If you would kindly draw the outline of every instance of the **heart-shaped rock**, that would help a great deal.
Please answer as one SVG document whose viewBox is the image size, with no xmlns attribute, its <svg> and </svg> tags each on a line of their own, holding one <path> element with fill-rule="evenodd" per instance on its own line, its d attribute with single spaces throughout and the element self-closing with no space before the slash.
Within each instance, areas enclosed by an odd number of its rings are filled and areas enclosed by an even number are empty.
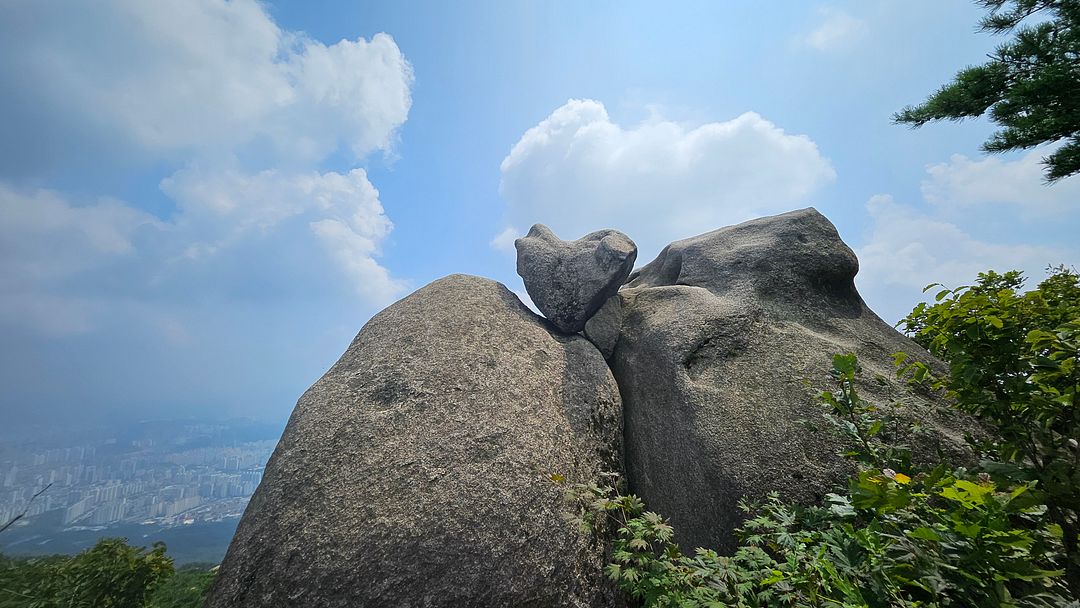
<svg viewBox="0 0 1080 608">
<path fill-rule="evenodd" d="M 568 333 L 578 333 L 611 295 L 615 294 L 631 272 L 637 255 L 637 246 L 628 236 L 616 230 L 603 230 L 591 233 L 575 241 L 562 241 L 548 228 L 540 223 L 532 227 L 527 235 L 514 241 L 517 251 L 517 272 L 523 279 L 527 292 L 540 311 L 559 329 Z"/>
</svg>

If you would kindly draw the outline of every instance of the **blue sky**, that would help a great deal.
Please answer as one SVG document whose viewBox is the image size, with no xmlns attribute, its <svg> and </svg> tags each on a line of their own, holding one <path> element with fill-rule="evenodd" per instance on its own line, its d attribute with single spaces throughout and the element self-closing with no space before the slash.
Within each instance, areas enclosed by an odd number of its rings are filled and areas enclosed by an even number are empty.
<svg viewBox="0 0 1080 608">
<path fill-rule="evenodd" d="M 0 6 L 0 403 L 9 419 L 86 421 L 168 416 L 243 415 L 283 420 L 301 392 L 335 360 L 365 321 L 385 305 L 445 273 L 462 272 L 492 277 L 524 293 L 515 272 L 511 239 L 541 221 L 567 239 L 607 226 L 622 229 L 638 242 L 644 264 L 668 242 L 757 216 L 813 205 L 830 218 L 861 258 L 860 289 L 871 307 L 891 323 L 908 311 L 929 282 L 964 283 L 980 270 L 1018 268 L 1039 277 L 1047 264 L 1076 264 L 1080 177 L 1044 187 L 1039 162 L 1043 150 L 986 158 L 977 148 L 994 127 L 982 120 L 912 130 L 889 123 L 892 112 L 921 100 L 963 66 L 980 62 L 999 40 L 974 30 L 981 11 L 969 2 L 698 2 L 667 6 L 622 2 L 269 2 L 200 0 L 174 4 L 119 0 L 56 3 L 16 0 Z"/>
</svg>

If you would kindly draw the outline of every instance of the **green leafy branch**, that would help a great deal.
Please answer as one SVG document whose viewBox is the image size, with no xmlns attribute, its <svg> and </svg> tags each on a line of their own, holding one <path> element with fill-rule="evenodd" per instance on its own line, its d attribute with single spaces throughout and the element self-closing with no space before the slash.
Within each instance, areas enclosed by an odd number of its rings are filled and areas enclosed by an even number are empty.
<svg viewBox="0 0 1080 608">
<path fill-rule="evenodd" d="M 1048 522 L 1036 481 L 998 482 L 987 471 L 973 472 L 943 464 L 929 470 L 910 469 L 909 449 L 885 441 L 887 422 L 876 416 L 878 408 L 862 400 L 855 387 L 858 365 L 854 355 L 836 355 L 832 373 L 838 389 L 821 393 L 823 416 L 849 447 L 844 453 L 860 466 L 844 492 L 829 493 L 821 506 L 788 505 L 775 493 L 758 504 L 739 503 L 748 516 L 738 532 L 742 544 L 729 556 L 702 547 L 686 556 L 674 541 L 675 532 L 665 518 L 648 510 L 638 497 L 621 495 L 612 486 L 572 485 L 566 493 L 586 531 L 610 525 L 615 532 L 607 575 L 643 606 L 790 606 L 855 607 L 976 606 L 1079 607 L 1061 582 L 1062 528 Z"/>
</svg>

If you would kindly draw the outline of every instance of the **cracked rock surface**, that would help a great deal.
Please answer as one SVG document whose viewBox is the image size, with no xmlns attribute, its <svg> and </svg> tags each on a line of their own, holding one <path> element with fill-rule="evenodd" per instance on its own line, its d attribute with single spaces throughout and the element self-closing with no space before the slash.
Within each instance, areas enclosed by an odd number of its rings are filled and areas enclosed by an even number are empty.
<svg viewBox="0 0 1080 608">
<path fill-rule="evenodd" d="M 527 235 L 514 241 L 517 252 L 517 272 L 522 278 L 528 293 L 539 310 L 560 330 L 567 333 L 579 333 L 588 321 L 620 287 L 632 270 L 637 254 L 637 247 L 629 237 L 615 230 L 605 230 L 594 232 L 574 241 L 561 240 L 543 224 L 535 224 Z"/>
</svg>

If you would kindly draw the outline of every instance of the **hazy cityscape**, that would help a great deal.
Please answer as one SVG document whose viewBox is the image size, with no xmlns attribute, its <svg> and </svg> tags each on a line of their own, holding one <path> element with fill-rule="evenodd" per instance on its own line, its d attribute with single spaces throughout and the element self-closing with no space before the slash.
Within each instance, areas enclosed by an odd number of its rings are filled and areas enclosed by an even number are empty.
<svg viewBox="0 0 1080 608">
<path fill-rule="evenodd" d="M 21 552 L 67 552 L 63 542 L 52 542 L 75 532 L 92 532 L 94 537 L 112 535 L 111 530 L 123 525 L 128 536 L 135 525 L 157 532 L 183 526 L 196 527 L 238 519 L 260 481 L 280 429 L 270 425 L 241 421 L 225 423 L 180 422 L 146 422 L 121 431 L 92 430 L 62 434 L 32 443 L 13 437 L 0 438 L 0 526 L 18 518 L 0 541 L 5 550 L 17 549 Z M 220 544 L 223 552 L 227 537 Z"/>
</svg>

